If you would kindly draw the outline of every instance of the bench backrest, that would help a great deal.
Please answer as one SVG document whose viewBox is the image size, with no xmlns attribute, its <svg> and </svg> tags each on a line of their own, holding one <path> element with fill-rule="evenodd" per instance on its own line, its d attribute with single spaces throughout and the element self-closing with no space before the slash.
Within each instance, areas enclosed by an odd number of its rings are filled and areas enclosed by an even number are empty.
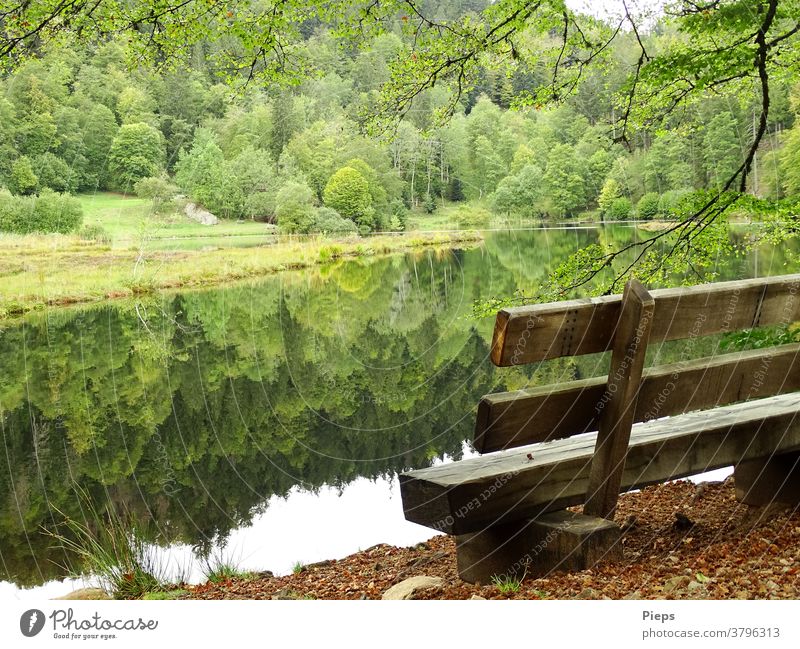
<svg viewBox="0 0 800 649">
<path fill-rule="evenodd" d="M 616 500 L 613 474 L 621 472 L 632 423 L 800 390 L 800 343 L 714 356 L 642 370 L 647 344 L 800 321 L 800 274 L 776 277 L 716 283 L 683 288 L 648 291 L 634 279 L 627 284 L 625 294 L 505 309 L 498 313 L 492 346 L 492 361 L 499 366 L 512 366 L 561 357 L 613 351 L 609 376 L 485 396 L 479 405 L 474 438 L 477 451 L 485 453 L 599 430 L 593 473 L 597 473 L 586 503 L 603 516 L 611 514 Z M 609 480 L 608 494 L 596 497 L 605 504 L 589 503 L 592 496 Z"/>
</svg>

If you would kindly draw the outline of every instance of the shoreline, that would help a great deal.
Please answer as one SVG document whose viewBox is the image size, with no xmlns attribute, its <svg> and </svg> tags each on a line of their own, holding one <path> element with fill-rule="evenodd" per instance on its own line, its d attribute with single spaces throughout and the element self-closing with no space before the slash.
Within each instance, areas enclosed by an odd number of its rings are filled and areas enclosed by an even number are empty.
<svg viewBox="0 0 800 649">
<path fill-rule="evenodd" d="M 653 486 L 620 496 L 617 520 L 623 527 L 624 560 L 616 564 L 604 563 L 587 570 L 569 573 L 557 572 L 537 577 L 525 575 L 520 579 L 479 585 L 463 582 L 456 572 L 455 542 L 452 536 L 438 535 L 408 548 L 381 543 L 344 557 L 298 566 L 292 574 L 275 576 L 269 569 L 243 573 L 198 584 L 172 584 L 161 592 L 148 594 L 143 599 L 265 599 L 270 600 L 293 599 L 395 599 L 397 588 L 387 597 L 387 591 L 401 584 L 400 589 L 423 579 L 428 585 L 406 593 L 409 599 L 615 599 L 797 599 L 800 595 L 800 510 L 787 505 L 752 507 L 736 502 L 732 476 L 723 481 L 694 483 L 685 479 Z M 58 599 L 91 598 L 92 593 L 83 588 Z M 107 597 L 95 589 L 93 595 Z"/>
<path fill-rule="evenodd" d="M 753 508 L 736 501 L 732 476 L 721 482 L 693 483 L 684 479 L 621 495 L 616 521 L 624 521 L 624 560 L 616 564 L 600 564 L 592 569 L 571 573 L 553 573 L 537 578 L 526 576 L 519 583 L 476 585 L 461 581 L 456 572 L 454 537 L 440 535 L 408 548 L 380 544 L 341 559 L 316 562 L 288 576 L 275 576 L 268 571 L 196 586 L 180 586 L 187 592 L 176 597 L 182 599 L 383 599 L 389 589 L 412 577 L 429 577 L 432 585 L 411 594 L 413 599 L 797 599 L 800 593 L 800 510 L 786 505 Z M 693 523 L 688 529 L 675 516 L 680 513 Z"/>
<path fill-rule="evenodd" d="M 107 246 L 92 245 L 78 246 L 66 238 L 62 249 L 41 245 L 37 248 L 22 246 L 0 249 L 0 278 L 5 286 L 0 298 L 0 321 L 8 320 L 50 307 L 63 307 L 92 304 L 174 290 L 195 290 L 261 278 L 289 270 L 301 270 L 359 258 L 375 258 L 417 250 L 442 248 L 449 249 L 480 244 L 484 237 L 472 230 L 449 234 L 417 232 L 389 236 L 385 235 L 366 238 L 330 239 L 319 238 L 300 242 L 292 240 L 252 247 L 225 247 L 208 250 L 153 251 L 144 254 L 135 250 L 115 250 Z"/>
</svg>

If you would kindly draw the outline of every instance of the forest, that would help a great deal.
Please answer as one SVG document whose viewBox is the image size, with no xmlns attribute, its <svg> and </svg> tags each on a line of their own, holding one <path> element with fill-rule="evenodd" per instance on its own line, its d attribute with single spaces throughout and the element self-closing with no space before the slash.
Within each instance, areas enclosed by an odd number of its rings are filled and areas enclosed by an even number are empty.
<svg viewBox="0 0 800 649">
<path fill-rule="evenodd" d="M 443 85 L 422 89 L 409 104 L 402 120 L 377 130 L 370 117 L 380 112 L 383 89 L 391 83 L 393 65 L 414 47 L 402 11 L 385 21 L 382 31 L 353 43 L 317 16 L 301 24 L 294 55 L 305 62 L 309 73 L 288 83 L 248 83 L 247 70 L 232 78 L 219 58 L 219 40 L 199 38 L 184 61 L 168 72 L 136 59 L 137 49 L 122 35 L 83 39 L 66 37 L 42 46 L 35 56 L 21 57 L 0 83 L 0 230 L 17 233 L 80 231 L 82 209 L 72 195 L 109 191 L 148 199 L 153 217 L 178 212 L 190 200 L 221 218 L 275 223 L 281 232 L 341 235 L 407 229 L 409 212 L 423 219 L 448 206 L 461 228 L 485 225 L 491 213 L 547 222 L 567 220 L 671 219 L 698 190 L 721 191 L 740 167 L 759 122 L 761 101 L 757 93 L 711 88 L 699 99 L 649 128 L 639 128 L 623 141 L 618 134 L 619 102 L 639 55 L 637 40 L 650 52 L 666 51 L 682 37 L 677 19 L 663 15 L 644 33 L 623 29 L 609 44 L 603 64 L 585 69 L 577 89 L 562 101 L 520 106 L 518 99 L 548 87 L 550 70 L 543 61 L 527 60 L 503 67 L 489 55 L 481 60 L 473 86 L 461 94 Z M 745 190 L 764 199 L 780 199 L 800 193 L 800 126 L 794 126 L 800 95 L 790 74 L 771 83 L 769 118 Z M 457 23 L 488 8 L 482 0 L 419 5 L 431 20 Z M 555 30 L 539 33 L 530 29 L 519 36 L 530 51 L 544 50 L 557 41 Z M 596 19 L 586 18 L 600 30 L 612 28 Z"/>
</svg>

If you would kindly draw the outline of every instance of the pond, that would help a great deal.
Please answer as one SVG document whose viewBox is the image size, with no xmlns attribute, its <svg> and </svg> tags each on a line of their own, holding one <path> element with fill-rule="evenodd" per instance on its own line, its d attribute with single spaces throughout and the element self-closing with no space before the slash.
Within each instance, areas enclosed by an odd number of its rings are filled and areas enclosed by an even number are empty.
<svg viewBox="0 0 800 649">
<path fill-rule="evenodd" d="M 535 287 L 568 254 L 596 240 L 620 244 L 637 235 L 632 228 L 614 227 L 488 232 L 483 244 L 467 250 L 434 251 L 350 261 L 213 290 L 153 296 L 135 304 L 110 303 L 81 309 L 54 309 L 2 325 L 0 332 L 0 431 L 4 443 L 0 457 L 0 598 L 56 596 L 69 591 L 75 582 L 61 583 L 76 559 L 58 546 L 52 535 L 67 517 L 92 525 L 91 508 L 100 511 L 109 504 L 130 516 L 167 559 L 196 581 L 203 575 L 198 555 L 224 556 L 245 569 L 289 572 L 294 564 L 339 557 L 380 542 L 407 545 L 429 538 L 433 531 L 404 521 L 396 477 L 399 472 L 467 455 L 477 402 L 482 394 L 604 373 L 607 357 L 591 356 L 499 370 L 488 361 L 493 320 L 472 318 L 472 302 Z M 721 279 L 788 273 L 782 249 L 762 248 L 745 260 L 719 259 Z M 673 344 L 650 354 L 661 362 L 676 361 L 681 349 Z"/>
</svg>

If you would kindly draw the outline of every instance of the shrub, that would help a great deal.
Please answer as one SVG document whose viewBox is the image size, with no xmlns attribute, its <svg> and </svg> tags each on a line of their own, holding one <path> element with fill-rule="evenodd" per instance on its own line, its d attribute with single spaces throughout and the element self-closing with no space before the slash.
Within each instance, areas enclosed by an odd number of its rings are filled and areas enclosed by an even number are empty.
<svg viewBox="0 0 800 649">
<path fill-rule="evenodd" d="M 629 218 L 633 211 L 633 203 L 628 197 L 620 197 L 613 200 L 605 212 L 605 214 L 608 218 L 616 220 L 624 220 Z"/>
<path fill-rule="evenodd" d="M 425 197 L 424 206 L 426 213 L 431 214 L 436 211 L 438 206 L 434 196 L 429 193 L 427 193 Z"/>
<path fill-rule="evenodd" d="M 92 240 L 100 243 L 107 244 L 111 243 L 111 237 L 105 229 L 98 224 L 92 224 L 94 225 L 85 226 L 79 230 L 78 236 L 82 239 L 88 241 Z"/>
<path fill-rule="evenodd" d="M 487 226 L 492 216 L 489 211 L 479 206 L 461 205 L 453 213 L 453 219 L 460 228 L 465 229 L 483 227 Z"/>
<path fill-rule="evenodd" d="M 38 178 L 34 172 L 30 159 L 26 156 L 22 156 L 12 163 L 11 174 L 9 181 L 9 188 L 14 194 L 23 195 L 27 195 L 34 192 L 39 182 Z"/>
<path fill-rule="evenodd" d="M 407 227 L 408 215 L 408 210 L 404 203 L 401 199 L 396 199 L 389 204 L 388 229 L 395 231 L 405 231 Z"/>
<path fill-rule="evenodd" d="M 83 218 L 83 211 L 80 202 L 75 198 L 67 194 L 60 194 L 46 189 L 37 197 L 13 196 L 6 192 L 0 193 L 0 231 L 24 234 L 36 232 L 43 233 L 69 233 L 79 228 Z"/>
<path fill-rule="evenodd" d="M 278 193 L 276 199 L 276 216 L 280 231 L 286 233 L 305 233 L 309 231 L 314 221 L 315 211 L 313 204 L 313 192 L 306 184 L 292 181 L 284 185 Z"/>
<path fill-rule="evenodd" d="M 273 192 L 262 191 L 253 193 L 246 198 L 244 207 L 246 216 L 256 221 L 273 223 L 275 221 L 276 199 L 276 194 Z"/>
<path fill-rule="evenodd" d="M 648 220 L 658 218 L 660 215 L 660 196 L 654 192 L 643 194 L 637 205 L 637 209 L 639 218 Z"/>
<path fill-rule="evenodd" d="M 669 218 L 674 216 L 674 212 L 678 207 L 681 201 L 687 197 L 692 192 L 687 189 L 679 189 L 677 190 L 669 190 L 662 195 L 659 202 L 659 211 L 662 216 Z"/>
<path fill-rule="evenodd" d="M 109 169 L 116 187 L 129 192 L 140 179 L 152 176 L 157 176 L 163 167 L 164 155 L 163 138 L 160 132 L 145 122 L 121 125 L 112 143 L 109 153 Z"/>
<path fill-rule="evenodd" d="M 141 179 L 135 183 L 134 190 L 137 196 L 141 198 L 152 200 L 152 211 L 157 214 L 169 211 L 175 207 L 172 200 L 177 193 L 178 189 L 164 177 L 150 176 Z"/>
<path fill-rule="evenodd" d="M 326 207 L 320 207 L 315 212 L 314 218 L 308 231 L 311 232 L 329 235 L 340 235 L 355 234 L 359 231 L 356 226 L 352 221 L 343 218 L 333 209 Z"/>
<path fill-rule="evenodd" d="M 79 175 L 61 158 L 50 152 L 46 152 L 35 157 L 32 161 L 33 170 L 38 180 L 38 186 L 44 188 L 48 188 L 58 192 L 73 192 L 78 189 L 79 181 Z"/>
<path fill-rule="evenodd" d="M 372 207 L 372 198 L 368 182 L 360 172 L 350 167 L 343 167 L 331 176 L 323 192 L 323 198 L 325 205 L 334 209 L 342 216 L 355 222 L 361 231 L 365 228 L 369 231 L 374 227 L 374 211 Z"/>
</svg>

